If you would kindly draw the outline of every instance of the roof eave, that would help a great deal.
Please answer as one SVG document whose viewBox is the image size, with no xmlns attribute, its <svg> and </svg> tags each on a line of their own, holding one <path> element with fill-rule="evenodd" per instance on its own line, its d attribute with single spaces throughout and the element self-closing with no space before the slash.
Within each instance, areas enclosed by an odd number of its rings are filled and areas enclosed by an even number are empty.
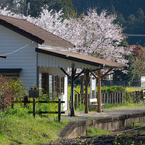
<svg viewBox="0 0 145 145">
<path fill-rule="evenodd" d="M 78 59 L 80 58 L 75 58 L 71 56 L 68 57 L 65 55 L 57 53 L 42 49 L 36 48 L 35 51 L 41 53 L 54 56 L 57 57 L 58 57 L 69 60 L 78 62 L 83 63 L 94 66 L 99 67 L 103 68 L 102 67 L 102 64 L 101 64 L 94 62 L 89 61 L 81 59 L 82 58 Z"/>
<path fill-rule="evenodd" d="M 40 38 L 35 36 L 30 33 L 19 28 L 1 19 L 0 20 L 0 25 L 1 25 L 19 34 L 31 40 L 40 44 L 43 44 L 44 42 L 44 40 Z"/>
<path fill-rule="evenodd" d="M 109 69 L 109 68 L 118 69 L 123 69 L 127 66 L 126 65 L 120 66 L 108 66 L 106 64 L 104 68 Z"/>
<path fill-rule="evenodd" d="M 74 48 L 76 46 L 72 44 L 68 45 L 65 45 L 57 43 L 53 43 L 45 41 L 43 44 L 46 45 L 48 45 L 56 47 L 71 48 Z"/>
</svg>

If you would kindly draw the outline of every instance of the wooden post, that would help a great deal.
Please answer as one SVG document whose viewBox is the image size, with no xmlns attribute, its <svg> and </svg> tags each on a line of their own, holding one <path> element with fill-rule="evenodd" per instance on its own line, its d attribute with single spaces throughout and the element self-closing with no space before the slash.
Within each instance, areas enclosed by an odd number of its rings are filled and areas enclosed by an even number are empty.
<svg viewBox="0 0 145 145">
<path fill-rule="evenodd" d="M 141 100 L 143 100 L 143 90 L 141 90 Z"/>
<path fill-rule="evenodd" d="M 78 94 L 78 105 L 81 105 L 81 94 Z"/>
<path fill-rule="evenodd" d="M 2 105 L 2 112 L 4 112 L 4 105 L 5 107 L 4 103 L 5 105 L 4 95 L 1 95 Z"/>
<path fill-rule="evenodd" d="M 29 96 L 24 96 L 24 108 L 27 107 L 28 97 Z"/>
<path fill-rule="evenodd" d="M 75 70 L 73 62 L 72 64 L 72 68 L 71 81 L 71 107 L 70 116 L 75 116 L 74 105 L 73 103 L 74 99 L 73 100 L 74 96 L 73 97 L 74 93 L 74 84 Z"/>
<path fill-rule="evenodd" d="M 36 100 L 33 96 L 33 115 L 35 119 L 36 111 Z"/>
<path fill-rule="evenodd" d="M 124 95 L 122 91 L 121 93 L 121 101 L 123 104 L 123 99 Z"/>
<path fill-rule="evenodd" d="M 107 94 L 107 106 L 108 104 L 108 96 L 109 94 L 107 92 L 106 96 Z"/>
<path fill-rule="evenodd" d="M 113 93 L 111 93 L 112 99 L 112 105 L 113 103 Z"/>
<path fill-rule="evenodd" d="M 97 71 L 98 79 L 98 112 L 101 113 L 101 70 L 99 70 Z"/>
<path fill-rule="evenodd" d="M 85 80 L 85 113 L 88 113 L 88 83 L 89 73 L 87 69 L 85 73 L 84 72 Z"/>
<path fill-rule="evenodd" d="M 61 113 L 61 99 L 59 99 L 58 104 L 58 120 L 60 123 Z"/>
<path fill-rule="evenodd" d="M 12 98 L 12 102 L 11 107 L 13 110 L 14 106 L 14 101 L 13 103 L 14 99 L 15 98 Z"/>
<path fill-rule="evenodd" d="M 75 109 L 77 109 L 78 103 L 78 94 L 75 94 Z"/>
<path fill-rule="evenodd" d="M 136 91 L 136 95 L 135 99 L 138 104 L 138 99 L 137 101 L 138 95 L 138 91 Z"/>
<path fill-rule="evenodd" d="M 104 93 L 103 92 L 104 98 L 104 102 L 105 104 L 105 100 L 106 96 L 105 98 L 106 94 Z"/>
</svg>

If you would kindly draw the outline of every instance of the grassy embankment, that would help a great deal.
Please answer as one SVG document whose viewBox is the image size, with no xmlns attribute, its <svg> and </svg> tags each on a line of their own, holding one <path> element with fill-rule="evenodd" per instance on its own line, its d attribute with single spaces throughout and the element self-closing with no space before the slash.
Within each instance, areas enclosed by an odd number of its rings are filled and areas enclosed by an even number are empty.
<svg viewBox="0 0 145 145">
<path fill-rule="evenodd" d="M 64 120 L 59 123 L 56 117 L 54 119 L 50 119 L 48 114 L 47 118 L 45 117 L 40 118 L 37 114 L 35 120 L 32 114 L 27 114 L 28 110 L 27 108 L 23 108 L 16 104 L 14 110 L 10 109 L 9 110 L 4 112 L 5 113 L 0 112 L 0 144 L 5 145 L 9 145 L 20 144 L 29 145 L 27 144 L 34 145 L 41 144 L 50 142 L 58 138 L 58 136 L 61 131 L 68 122 Z"/>
<path fill-rule="evenodd" d="M 30 104 L 29 108 L 24 108 L 20 106 L 20 104 L 16 105 L 15 104 L 14 110 L 10 109 L 5 111 L 4 113 L 0 112 L 0 144 L 4 145 L 21 144 L 29 144 L 33 145 L 34 144 L 38 144 L 47 143 L 57 139 L 60 132 L 68 122 L 68 121 L 63 120 L 60 124 L 57 120 L 57 115 L 46 115 L 46 117 L 41 117 L 37 115 L 35 119 L 33 118 L 32 114 L 27 114 L 28 110 L 32 110 L 32 104 Z M 106 110 L 111 109 L 115 110 L 119 109 L 123 109 L 123 107 L 131 108 L 144 107 L 145 107 L 145 105 L 141 102 L 137 104 L 125 102 L 122 104 L 115 104 L 105 105 L 103 110 L 108 109 Z M 111 133 L 108 131 L 102 131 L 98 129 L 94 129 L 90 128 L 88 130 L 88 135 L 101 135 Z M 41 105 L 37 105 L 37 110 L 40 111 L 45 111 L 51 108 L 54 112 L 57 108 L 54 104 L 54 106 L 50 106 L 46 105 L 43 104 L 43 108 Z M 81 107 L 81 111 L 85 111 L 83 106 L 78 106 L 78 111 Z"/>
</svg>

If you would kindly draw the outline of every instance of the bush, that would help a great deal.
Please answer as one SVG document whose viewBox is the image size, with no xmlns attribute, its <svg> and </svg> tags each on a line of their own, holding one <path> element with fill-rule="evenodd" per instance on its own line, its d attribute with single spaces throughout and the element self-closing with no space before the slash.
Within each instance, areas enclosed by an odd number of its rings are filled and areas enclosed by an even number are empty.
<svg viewBox="0 0 145 145">
<path fill-rule="evenodd" d="M 103 86 L 101 89 L 102 94 L 103 93 L 107 93 L 118 92 L 125 92 L 125 87 L 119 86 L 113 86 L 107 87 L 109 86 Z"/>
<path fill-rule="evenodd" d="M 26 108 L 22 108 L 19 104 L 15 104 L 14 108 L 12 109 L 8 109 L 4 111 L 3 116 L 4 118 L 4 116 L 13 115 L 20 117 L 26 117 L 28 115 L 28 111 L 30 111 Z"/>
<path fill-rule="evenodd" d="M 79 105 L 78 104 L 76 111 L 85 111 L 85 105 L 83 104 Z"/>
<path fill-rule="evenodd" d="M 13 94 L 16 99 L 17 97 L 20 98 L 21 96 L 21 98 L 26 95 L 28 95 L 27 90 L 26 92 L 26 87 L 22 82 L 20 79 L 15 80 L 11 79 L 10 80 L 10 86 L 13 90 Z"/>
<path fill-rule="evenodd" d="M 101 92 L 103 93 L 107 93 L 118 92 L 125 92 L 125 87 L 121 86 L 109 86 L 111 87 L 106 86 L 102 86 L 101 88 Z M 77 90 L 78 93 L 80 93 L 80 85 L 79 85 L 75 86 L 75 87 L 74 91 L 75 89 L 75 94 Z M 68 94 L 70 97 L 71 93 L 71 86 L 68 86 Z M 88 87 L 88 93 L 90 93 L 90 87 Z M 98 87 L 96 87 L 96 93 L 98 91 Z"/>
<path fill-rule="evenodd" d="M 0 108 L 3 112 L 4 110 L 4 108 L 8 108 L 12 103 L 13 98 L 14 98 L 13 94 L 13 90 L 11 86 L 10 87 L 10 82 L 8 78 L 6 77 L 2 77 L 4 76 L 0 75 L 0 96 L 1 94 L 0 99 Z"/>
</svg>

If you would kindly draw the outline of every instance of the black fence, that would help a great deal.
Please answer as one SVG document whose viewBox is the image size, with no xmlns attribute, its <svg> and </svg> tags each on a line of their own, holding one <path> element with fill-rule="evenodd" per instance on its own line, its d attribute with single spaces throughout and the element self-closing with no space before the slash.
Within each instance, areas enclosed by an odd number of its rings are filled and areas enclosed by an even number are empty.
<svg viewBox="0 0 145 145">
<path fill-rule="evenodd" d="M 42 114 L 46 113 L 51 114 L 58 114 L 58 119 L 60 123 L 61 115 L 62 114 L 66 113 L 63 111 L 61 111 L 61 103 L 65 103 L 65 101 L 61 101 L 61 99 L 60 99 L 57 101 L 36 101 L 35 97 L 34 99 L 33 97 L 33 101 L 29 101 L 27 96 L 25 96 L 24 99 L 24 101 L 13 101 L 12 106 L 12 110 L 14 107 L 14 103 L 24 103 L 24 107 L 28 106 L 27 105 L 27 103 L 33 103 L 33 111 L 29 111 L 28 113 L 33 113 L 34 119 L 37 113 L 38 114 Z M 44 112 L 40 111 L 36 111 L 36 103 L 58 103 L 58 111 L 42 111 Z"/>
<path fill-rule="evenodd" d="M 141 91 L 128 92 L 128 93 L 121 92 L 105 93 L 101 93 L 101 102 L 104 104 L 108 104 L 123 103 L 125 99 L 126 102 L 127 101 L 131 101 L 132 99 L 133 103 L 140 103 L 138 102 L 143 101 L 144 103 L 145 95 L 145 90 L 141 90 Z M 81 94 L 77 93 L 76 95 L 75 93 L 74 102 L 75 109 L 76 109 L 78 105 L 83 104 L 85 104 L 85 94 Z M 88 94 L 89 100 L 90 98 L 90 94 Z M 96 97 L 97 99 L 97 95 L 98 95 L 96 92 Z"/>
</svg>

